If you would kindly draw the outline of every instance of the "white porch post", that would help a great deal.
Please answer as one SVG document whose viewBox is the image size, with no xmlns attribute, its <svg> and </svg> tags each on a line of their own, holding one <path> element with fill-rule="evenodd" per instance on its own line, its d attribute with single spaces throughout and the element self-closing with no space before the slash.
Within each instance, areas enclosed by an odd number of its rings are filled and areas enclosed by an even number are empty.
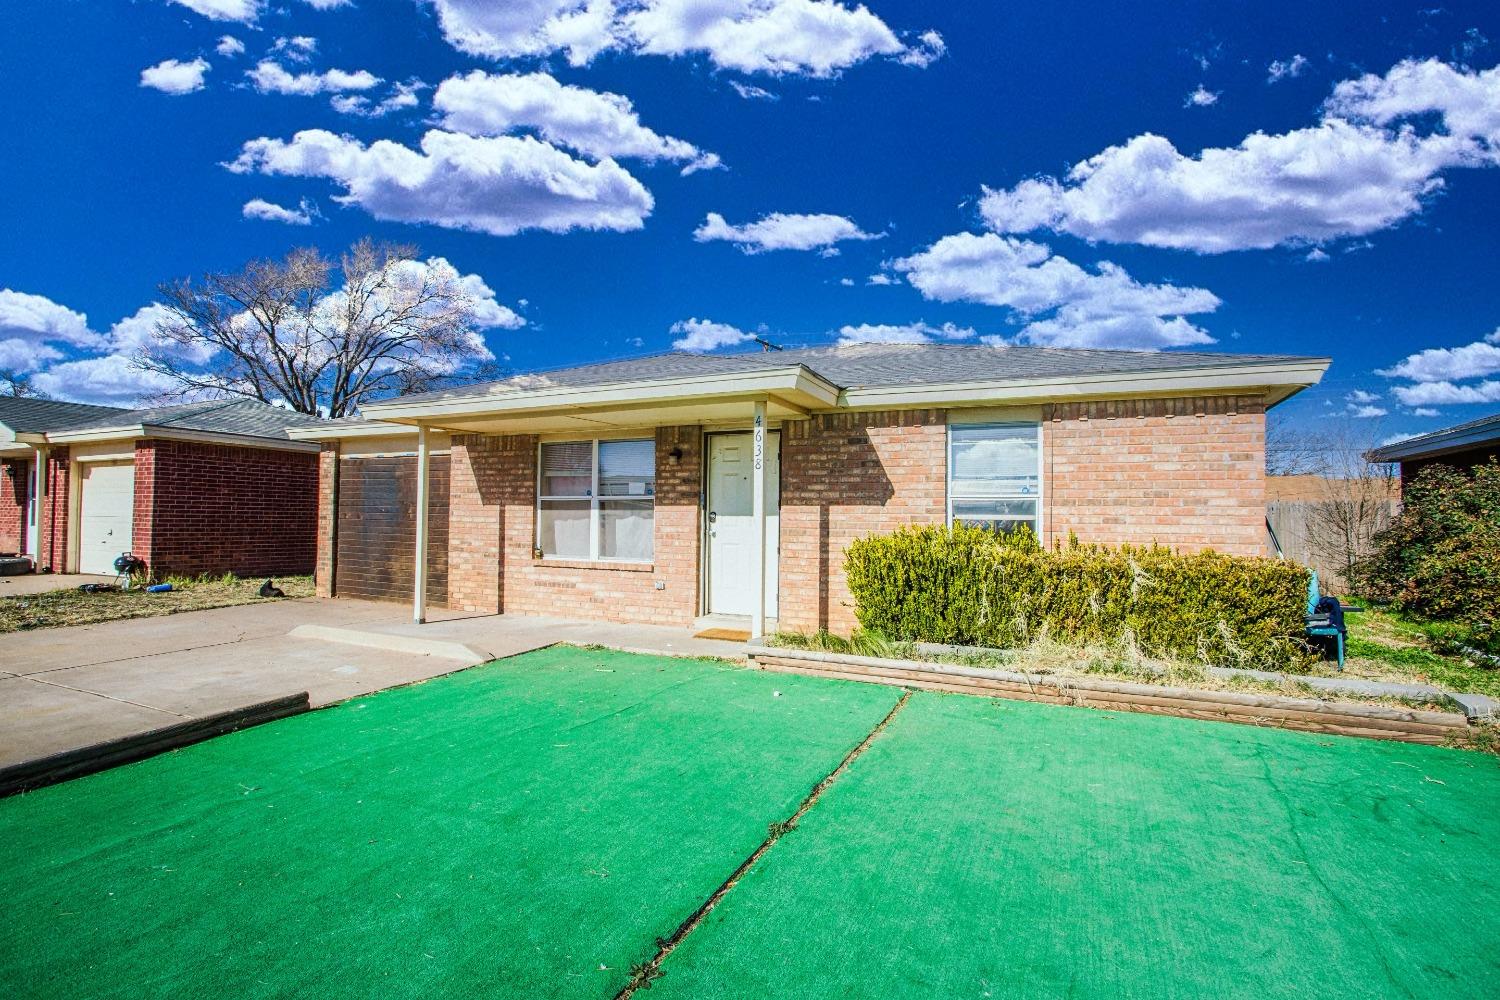
<svg viewBox="0 0 1500 1000">
<path fill-rule="evenodd" d="M 30 512 L 32 520 L 30 546 L 30 551 L 35 569 L 39 572 L 43 567 L 43 540 L 46 534 L 47 469 L 49 462 L 49 450 L 43 446 L 39 446 L 34 449 L 33 490 L 33 499 Z"/>
<path fill-rule="evenodd" d="M 758 399 L 754 404 L 753 445 L 753 559 L 753 589 L 751 633 L 753 639 L 762 638 L 765 632 L 766 608 L 766 549 L 767 527 L 766 494 L 766 402 Z"/>
<path fill-rule="evenodd" d="M 416 516 L 414 574 L 414 597 L 413 616 L 416 623 L 425 623 L 427 597 L 427 548 L 429 531 L 428 506 L 430 455 L 428 429 L 424 424 L 418 426 L 416 504 Z"/>
</svg>

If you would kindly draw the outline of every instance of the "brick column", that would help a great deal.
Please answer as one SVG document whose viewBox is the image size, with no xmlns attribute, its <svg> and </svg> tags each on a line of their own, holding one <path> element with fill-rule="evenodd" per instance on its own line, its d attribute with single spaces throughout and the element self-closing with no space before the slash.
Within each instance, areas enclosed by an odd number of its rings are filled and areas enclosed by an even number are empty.
<svg viewBox="0 0 1500 1000">
<path fill-rule="evenodd" d="M 71 468 L 68 448 L 50 448 L 47 471 L 47 493 L 42 530 L 38 566 L 56 572 L 66 572 Z"/>
<path fill-rule="evenodd" d="M 331 597 L 335 595 L 334 585 L 336 565 L 337 535 L 339 443 L 334 441 L 323 443 L 319 455 L 318 472 L 317 528 L 315 571 L 316 594 L 320 597 Z"/>
<path fill-rule="evenodd" d="M 452 436 L 449 511 L 448 600 L 449 608 L 498 614 L 503 608 L 503 582 L 505 562 L 513 556 L 530 559 L 530 541 L 514 554 L 505 542 L 511 536 L 512 507 L 525 512 L 528 526 L 534 503 L 535 436 L 527 435 L 501 437 L 473 434 Z M 531 537 L 531 527 L 522 529 L 526 539 Z"/>
</svg>

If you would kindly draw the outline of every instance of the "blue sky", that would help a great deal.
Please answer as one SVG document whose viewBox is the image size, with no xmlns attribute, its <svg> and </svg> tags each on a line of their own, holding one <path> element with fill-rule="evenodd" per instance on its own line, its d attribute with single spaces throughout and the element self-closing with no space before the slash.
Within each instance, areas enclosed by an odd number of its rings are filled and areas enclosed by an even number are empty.
<svg viewBox="0 0 1500 1000">
<path fill-rule="evenodd" d="M 415 243 L 493 292 L 488 345 L 518 371 L 663 350 L 677 342 L 739 350 L 749 332 L 789 345 L 883 338 L 1329 354 L 1336 360 L 1323 386 L 1286 406 L 1289 419 L 1344 415 L 1388 438 L 1500 410 L 1500 280 L 1500 14 L 1492 4 L 1245 4 L 871 3 L 867 8 L 807 0 L 519 0 L 501 9 L 475 0 L 140 0 L 107 4 L 56 0 L 6 9 L 0 47 L 6 155 L 0 159 L 0 367 L 27 369 L 53 394 L 121 403 L 151 388 L 124 360 L 142 336 L 157 283 L 313 244 L 333 253 L 364 235 Z"/>
</svg>

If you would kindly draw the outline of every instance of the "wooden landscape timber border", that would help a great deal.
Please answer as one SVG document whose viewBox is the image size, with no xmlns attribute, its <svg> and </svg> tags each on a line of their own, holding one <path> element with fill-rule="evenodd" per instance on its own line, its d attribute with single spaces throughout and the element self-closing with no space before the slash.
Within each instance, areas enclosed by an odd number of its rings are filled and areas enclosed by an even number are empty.
<svg viewBox="0 0 1500 1000">
<path fill-rule="evenodd" d="M 1205 690 L 1089 678 L 1032 674 L 917 661 L 878 658 L 818 651 L 755 645 L 746 650 L 753 668 L 1018 700 L 1158 714 L 1314 732 L 1437 745 L 1468 735 L 1470 727 L 1465 715 L 1369 703 L 1337 702 L 1272 694 Z"/>
<path fill-rule="evenodd" d="M 95 744 L 0 768 L 0 798 L 32 790 L 141 760 L 225 734 L 309 711 L 310 701 L 308 691 L 189 720 L 153 730 Z"/>
</svg>

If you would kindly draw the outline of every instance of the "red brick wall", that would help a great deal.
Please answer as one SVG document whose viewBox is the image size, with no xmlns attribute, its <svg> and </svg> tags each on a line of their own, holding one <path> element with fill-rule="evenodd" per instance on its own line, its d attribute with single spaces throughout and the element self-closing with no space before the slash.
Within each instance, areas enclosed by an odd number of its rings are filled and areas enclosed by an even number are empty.
<svg viewBox="0 0 1500 1000">
<path fill-rule="evenodd" d="M 657 471 L 652 564 L 632 565 L 535 559 L 537 437 L 529 435 L 498 437 L 471 435 L 453 438 L 450 521 L 449 606 L 469 610 L 689 625 L 698 614 L 699 492 L 701 488 L 702 434 L 697 427 L 669 427 L 656 430 Z M 669 457 L 674 448 L 682 452 L 676 465 Z"/>
<path fill-rule="evenodd" d="M 849 542 L 865 535 L 889 531 L 907 523 L 942 523 L 946 515 L 946 427 L 944 410 L 819 414 L 809 419 L 782 426 L 780 552 L 779 629 L 809 631 L 822 627 L 846 633 L 854 626 L 853 610 L 843 572 L 844 551 Z"/>
<path fill-rule="evenodd" d="M 28 530 L 26 506 L 29 493 L 29 477 L 31 466 L 28 461 L 8 459 L 0 462 L 0 553 L 19 553 L 26 545 L 26 535 Z"/>
<path fill-rule="evenodd" d="M 1265 554 L 1264 411 L 1258 396 L 1054 404 L 1043 409 L 1044 523 L 1048 542 L 1069 537 L 1114 544 L 1158 542 L 1189 550 L 1208 547 L 1241 554 Z M 654 562 L 646 569 L 535 559 L 536 436 L 457 436 L 453 439 L 449 564 L 449 604 L 457 609 L 688 625 L 699 610 L 703 436 L 695 426 L 658 429 Z M 946 515 L 946 412 L 939 410 L 820 414 L 782 427 L 780 626 L 789 629 L 850 631 L 855 620 L 842 569 L 845 547 L 855 538 L 912 523 L 942 523 Z M 667 459 L 674 446 L 684 453 L 676 466 Z"/>
<path fill-rule="evenodd" d="M 70 491 L 70 468 L 68 448 L 50 448 L 48 455 L 48 484 L 46 502 L 43 512 L 44 527 L 38 568 L 61 572 L 66 570 L 68 519 Z"/>
<path fill-rule="evenodd" d="M 154 575 L 234 572 L 247 576 L 306 574 L 315 570 L 317 539 L 319 456 L 314 454 L 164 440 L 147 440 L 136 443 L 136 502 L 133 548 Z"/>
<path fill-rule="evenodd" d="M 1208 548 L 1239 555 L 1267 555 L 1268 547 L 1265 525 L 1265 422 L 1263 401 L 1257 396 L 1215 396 L 1183 398 L 1060 403 L 1045 408 L 1043 434 L 1045 533 L 1048 543 L 1066 541 L 1070 532 L 1086 542 L 1145 544 L 1155 542 L 1187 550 Z"/>
</svg>

